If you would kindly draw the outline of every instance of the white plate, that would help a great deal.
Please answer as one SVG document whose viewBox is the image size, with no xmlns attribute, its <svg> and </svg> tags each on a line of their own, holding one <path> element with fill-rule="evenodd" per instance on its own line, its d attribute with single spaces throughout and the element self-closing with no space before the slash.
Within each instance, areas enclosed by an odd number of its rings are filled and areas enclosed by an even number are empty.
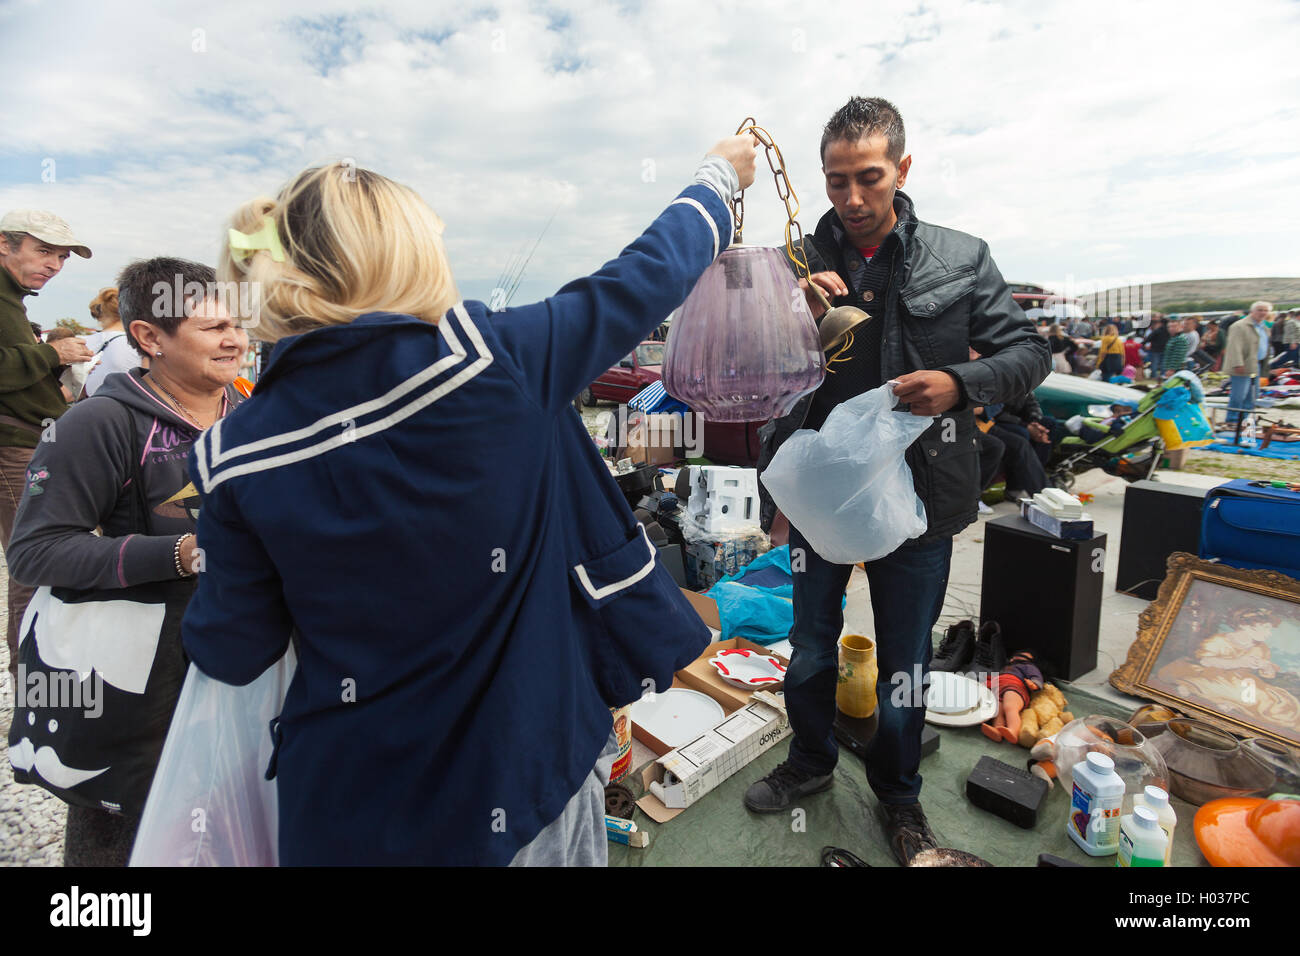
<svg viewBox="0 0 1300 956">
<path fill-rule="evenodd" d="M 925 721 L 935 726 L 948 727 L 964 727 L 975 726 L 993 718 L 999 710 L 998 700 L 991 689 L 977 684 L 979 691 L 979 704 L 974 710 L 955 714 L 945 714 L 927 710 Z"/>
<path fill-rule="evenodd" d="M 677 748 L 695 739 L 722 721 L 726 715 L 721 705 L 703 693 L 683 688 L 672 688 L 664 692 L 644 697 L 631 705 L 632 721 L 670 747 Z"/>
<path fill-rule="evenodd" d="M 973 679 L 960 674 L 939 671 L 930 673 L 931 683 L 926 696 L 926 710 L 942 714 L 955 715 L 969 712 L 977 708 L 981 702 L 980 685 Z"/>
<path fill-rule="evenodd" d="M 728 683 L 745 688 L 780 686 L 785 677 L 785 669 L 775 657 L 766 656 L 748 649 L 736 648 L 721 651 L 708 661 Z"/>
</svg>

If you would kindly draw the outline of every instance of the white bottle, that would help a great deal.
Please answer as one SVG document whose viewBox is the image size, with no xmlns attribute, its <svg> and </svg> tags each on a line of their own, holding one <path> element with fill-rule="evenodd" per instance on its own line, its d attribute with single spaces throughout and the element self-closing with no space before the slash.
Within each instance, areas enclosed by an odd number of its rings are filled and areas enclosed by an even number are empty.
<svg viewBox="0 0 1300 956">
<path fill-rule="evenodd" d="M 1073 781 L 1070 812 L 1066 822 L 1067 833 L 1083 851 L 1095 857 L 1116 853 L 1119 846 L 1120 815 L 1125 789 L 1123 781 L 1114 770 L 1114 762 L 1108 755 L 1089 751 L 1085 761 L 1075 765 L 1072 770 Z"/>
<path fill-rule="evenodd" d="M 1116 863 L 1117 867 L 1164 867 L 1169 841 L 1167 835 L 1160 826 L 1156 812 L 1145 806 L 1136 806 L 1132 814 L 1122 817 L 1120 841 Z"/>
<path fill-rule="evenodd" d="M 1169 794 L 1160 787 L 1148 785 L 1143 792 L 1134 796 L 1134 809 L 1144 806 L 1155 812 L 1160 826 L 1167 838 L 1167 845 L 1164 860 L 1164 866 L 1171 866 L 1171 856 L 1177 819 L 1176 814 L 1169 801 Z"/>
</svg>

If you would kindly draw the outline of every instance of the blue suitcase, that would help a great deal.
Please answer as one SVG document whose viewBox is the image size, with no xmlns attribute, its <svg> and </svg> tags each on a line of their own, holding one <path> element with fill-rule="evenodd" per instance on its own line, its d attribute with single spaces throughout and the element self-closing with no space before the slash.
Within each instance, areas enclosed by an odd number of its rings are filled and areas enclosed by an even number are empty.
<svg viewBox="0 0 1300 956">
<path fill-rule="evenodd" d="M 1278 488 L 1260 487 L 1246 479 L 1236 479 L 1207 492 L 1202 518 L 1200 557 L 1219 559 L 1223 563 L 1237 568 L 1274 570 L 1300 580 L 1300 493 Z"/>
</svg>

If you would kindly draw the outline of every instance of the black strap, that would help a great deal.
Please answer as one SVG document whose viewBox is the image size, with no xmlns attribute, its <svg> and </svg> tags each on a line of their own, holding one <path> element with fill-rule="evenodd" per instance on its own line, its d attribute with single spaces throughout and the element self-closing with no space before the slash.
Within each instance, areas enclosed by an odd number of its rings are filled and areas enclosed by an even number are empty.
<svg viewBox="0 0 1300 956">
<path fill-rule="evenodd" d="M 128 417 L 132 455 L 129 467 L 129 484 L 133 490 L 131 502 L 132 506 L 132 516 L 131 527 L 142 529 L 139 533 L 153 535 L 153 522 L 144 485 L 142 469 L 142 460 L 145 450 L 142 446 L 138 428 L 129 407 L 122 405 Z"/>
<path fill-rule="evenodd" d="M 94 355 L 98 355 L 104 351 L 107 347 L 119 337 L 124 336 L 126 332 L 120 331 L 116 335 L 106 338 L 95 352 Z"/>
</svg>

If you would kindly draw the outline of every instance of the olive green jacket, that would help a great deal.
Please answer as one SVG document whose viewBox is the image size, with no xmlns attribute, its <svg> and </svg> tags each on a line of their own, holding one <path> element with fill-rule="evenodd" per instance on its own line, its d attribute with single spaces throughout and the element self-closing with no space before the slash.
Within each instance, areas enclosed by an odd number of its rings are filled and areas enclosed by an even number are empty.
<svg viewBox="0 0 1300 956">
<path fill-rule="evenodd" d="M 1253 377 L 1259 374 L 1259 336 L 1254 323 L 1248 315 L 1236 321 L 1229 328 L 1221 369 L 1231 375 L 1236 367 L 1245 367 L 1244 375 Z"/>
<path fill-rule="evenodd" d="M 57 419 L 67 408 L 55 371 L 59 364 L 58 354 L 51 345 L 39 343 L 32 332 L 23 301 L 23 296 L 35 294 L 18 285 L 6 268 L 0 267 L 0 415 L 29 423 L 31 430 L 0 421 L 0 446 L 38 447 L 41 431 L 49 420 Z"/>
</svg>

